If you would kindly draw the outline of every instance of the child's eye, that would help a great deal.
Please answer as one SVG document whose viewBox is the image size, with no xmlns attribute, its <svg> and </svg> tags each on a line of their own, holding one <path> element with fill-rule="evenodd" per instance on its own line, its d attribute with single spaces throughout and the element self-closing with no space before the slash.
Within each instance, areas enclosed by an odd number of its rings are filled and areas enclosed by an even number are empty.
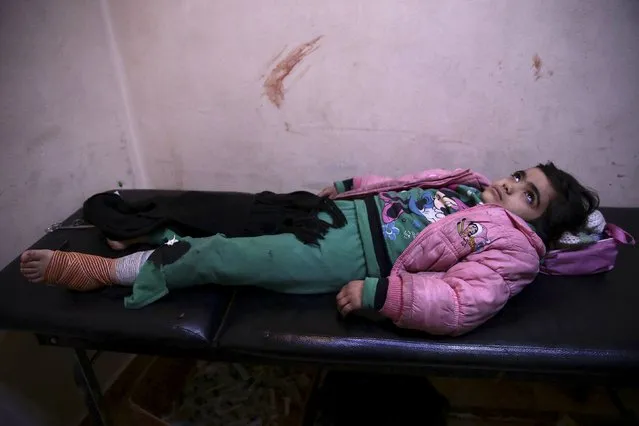
<svg viewBox="0 0 639 426">
<path fill-rule="evenodd" d="M 514 181 L 519 182 L 521 179 L 521 172 L 517 171 L 519 172 L 514 172 L 512 175 L 512 177 L 516 180 Z"/>
<path fill-rule="evenodd" d="M 532 205 L 534 203 L 535 199 L 535 195 L 531 192 L 526 191 L 525 194 L 526 199 L 528 203 Z"/>
</svg>

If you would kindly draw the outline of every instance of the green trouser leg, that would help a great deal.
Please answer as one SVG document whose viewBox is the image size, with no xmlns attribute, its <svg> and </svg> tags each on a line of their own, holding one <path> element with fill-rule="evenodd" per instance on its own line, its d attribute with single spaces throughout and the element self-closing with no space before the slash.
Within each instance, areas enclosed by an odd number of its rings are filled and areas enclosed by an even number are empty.
<svg viewBox="0 0 639 426">
<path fill-rule="evenodd" d="M 347 219 L 347 225 L 339 229 L 331 229 L 317 246 L 304 245 L 291 234 L 268 235 L 256 237 L 230 238 L 220 235 L 203 238 L 181 237 L 168 231 L 161 236 L 162 241 L 168 241 L 155 251 L 143 266 L 133 286 L 133 295 L 125 300 L 125 306 L 133 308 L 142 307 L 160 298 L 172 289 L 210 283 L 225 285 L 253 285 L 285 293 L 308 294 L 323 293 L 336 291 L 351 280 L 362 279 L 366 276 L 366 267 L 362 245 L 356 221 L 354 208 L 350 202 L 338 203 Z M 326 216 L 319 215 L 323 220 L 331 220 Z"/>
</svg>

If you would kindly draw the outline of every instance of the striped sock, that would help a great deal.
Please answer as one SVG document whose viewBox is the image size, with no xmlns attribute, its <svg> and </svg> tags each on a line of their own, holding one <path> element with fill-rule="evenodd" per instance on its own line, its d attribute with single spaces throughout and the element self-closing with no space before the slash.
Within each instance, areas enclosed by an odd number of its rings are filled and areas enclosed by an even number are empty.
<svg viewBox="0 0 639 426">
<path fill-rule="evenodd" d="M 79 291 L 89 291 L 93 290 L 116 283 L 115 264 L 115 259 L 106 258 L 82 253 L 72 252 L 55 251 L 47 268 L 44 277 L 46 282 L 53 283 Z"/>
<path fill-rule="evenodd" d="M 115 270 L 116 280 L 118 284 L 127 285 L 133 284 L 142 266 L 147 260 L 153 252 L 153 250 L 144 251 L 133 253 L 133 254 L 116 259 Z"/>
</svg>

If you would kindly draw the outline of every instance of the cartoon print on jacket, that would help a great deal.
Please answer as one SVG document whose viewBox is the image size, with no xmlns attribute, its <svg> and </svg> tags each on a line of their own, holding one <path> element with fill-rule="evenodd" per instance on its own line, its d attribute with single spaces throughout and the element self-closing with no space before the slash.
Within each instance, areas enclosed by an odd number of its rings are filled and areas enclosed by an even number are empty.
<svg viewBox="0 0 639 426">
<path fill-rule="evenodd" d="M 441 210 L 448 209 L 449 213 L 455 212 L 459 210 L 459 206 L 453 197 L 458 196 L 454 191 L 450 191 L 446 189 L 442 190 L 446 192 L 450 192 L 449 194 L 445 194 L 445 193 L 441 191 L 437 191 L 435 195 L 434 206 Z"/>
<path fill-rule="evenodd" d="M 399 229 L 395 226 L 395 222 L 394 221 L 389 223 L 382 225 L 384 236 L 389 239 L 394 241 L 399 233 Z"/>
<path fill-rule="evenodd" d="M 425 192 L 421 198 L 416 200 L 412 197 L 409 198 L 408 207 L 411 212 L 425 217 L 430 224 L 442 218 L 445 217 L 445 213 L 435 205 L 435 198 L 429 193 Z M 443 208 L 443 203 L 439 203 Z"/>
<path fill-rule="evenodd" d="M 386 193 L 380 193 L 379 196 L 384 204 L 382 211 L 382 215 L 383 228 L 385 237 L 392 240 L 396 240 L 399 230 L 394 223 L 404 214 L 414 214 L 425 218 L 429 223 L 433 223 L 446 216 L 445 210 L 449 212 L 458 211 L 458 204 L 439 190 L 434 195 L 430 192 L 426 190 L 419 198 L 411 194 L 407 199 Z M 426 225 L 415 218 L 412 223 L 415 228 L 420 232 Z M 412 232 L 405 232 L 401 235 L 406 239 L 413 239 L 412 235 L 417 235 Z"/>
<path fill-rule="evenodd" d="M 461 221 L 457 222 L 457 229 L 458 233 L 462 238 L 464 242 L 464 245 L 469 245 L 473 252 L 480 252 L 490 241 L 487 234 L 487 229 L 479 223 L 468 221 L 464 217 Z"/>
</svg>

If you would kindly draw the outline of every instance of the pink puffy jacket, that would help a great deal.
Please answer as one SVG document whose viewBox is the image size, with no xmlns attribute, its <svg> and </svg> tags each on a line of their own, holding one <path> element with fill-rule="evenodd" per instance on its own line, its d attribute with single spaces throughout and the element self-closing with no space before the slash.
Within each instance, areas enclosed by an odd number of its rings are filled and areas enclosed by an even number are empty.
<svg viewBox="0 0 639 426">
<path fill-rule="evenodd" d="M 540 260 L 545 254 L 545 247 L 542 241 L 523 220 L 498 206 L 488 204 L 478 206 L 449 215 L 426 227 L 397 259 L 388 278 L 388 293 L 381 313 L 401 327 L 421 330 L 437 335 L 460 335 L 475 328 L 496 314 L 509 299 L 533 281 L 539 271 Z M 335 197 L 351 199 L 386 191 L 395 191 L 413 187 L 438 188 L 454 184 L 463 184 L 482 188 L 490 183 L 486 178 L 469 170 L 458 169 L 453 171 L 437 169 L 395 179 L 373 176 L 353 178 L 353 189 Z"/>
</svg>

